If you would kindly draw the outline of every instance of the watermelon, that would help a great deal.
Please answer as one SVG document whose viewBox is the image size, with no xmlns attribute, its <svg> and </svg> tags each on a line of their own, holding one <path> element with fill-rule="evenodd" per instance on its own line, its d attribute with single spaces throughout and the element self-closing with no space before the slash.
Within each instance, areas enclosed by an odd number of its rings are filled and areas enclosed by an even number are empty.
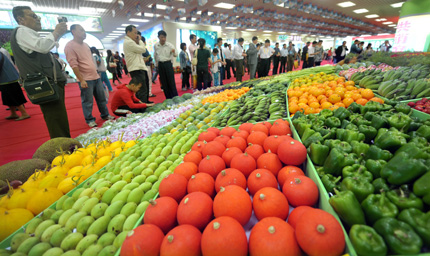
<svg viewBox="0 0 430 256">
<path fill-rule="evenodd" d="M 181 97 L 186 100 L 188 100 L 192 98 L 194 96 L 192 94 L 188 93 L 184 93 Z"/>
</svg>

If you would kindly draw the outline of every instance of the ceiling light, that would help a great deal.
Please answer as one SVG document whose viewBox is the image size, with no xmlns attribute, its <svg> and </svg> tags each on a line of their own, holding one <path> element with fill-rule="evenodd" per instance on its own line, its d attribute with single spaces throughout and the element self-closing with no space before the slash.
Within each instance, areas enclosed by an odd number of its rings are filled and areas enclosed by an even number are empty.
<svg viewBox="0 0 430 256">
<path fill-rule="evenodd" d="M 213 14 L 213 12 L 208 11 L 208 14 L 209 16 Z M 201 15 L 202 11 L 199 11 L 195 14 Z"/>
<path fill-rule="evenodd" d="M 269 37 L 273 35 L 269 34 L 263 34 L 263 36 L 268 36 Z"/>
<path fill-rule="evenodd" d="M 392 24 L 394 22 L 390 21 L 386 21 L 388 22 L 384 22 L 381 24 Z"/>
<path fill-rule="evenodd" d="M 397 25 L 395 24 L 391 24 L 387 26 L 391 27 L 395 27 Z"/>
<path fill-rule="evenodd" d="M 220 2 L 222 3 L 215 4 L 214 7 L 226 9 L 231 9 L 235 7 L 235 5 L 233 4 L 226 3 Z"/>
<path fill-rule="evenodd" d="M 356 4 L 350 1 L 345 1 L 347 2 L 338 3 L 337 5 L 343 8 L 354 6 L 356 5 Z"/>
<path fill-rule="evenodd" d="M 116 0 L 84 0 L 87 2 L 91 2 L 106 3 L 111 3 L 115 1 Z"/>
<path fill-rule="evenodd" d="M 369 18 L 376 18 L 380 16 L 376 14 L 370 14 L 372 15 L 367 15 L 364 17 Z"/>
<path fill-rule="evenodd" d="M 167 6 L 165 5 L 160 4 L 156 4 L 156 8 L 162 10 L 166 10 L 167 8 Z M 147 8 L 152 8 L 152 4 L 151 4 L 147 6 L 149 7 Z"/>
<path fill-rule="evenodd" d="M 286 34 L 286 32 L 278 32 L 278 34 Z"/>
<path fill-rule="evenodd" d="M 2 1 L 2 3 L 0 3 L 0 7 L 5 8 L 11 8 L 15 6 L 28 6 L 33 8 L 34 6 L 34 4 L 30 1 Z"/>
<path fill-rule="evenodd" d="M 362 35 L 359 37 L 367 37 L 372 35 Z"/>
<path fill-rule="evenodd" d="M 235 27 L 226 27 L 226 29 L 238 29 Z"/>
<path fill-rule="evenodd" d="M 376 34 L 379 36 L 388 35 L 391 35 L 388 33 L 384 33 L 380 34 Z"/>
<path fill-rule="evenodd" d="M 256 31 L 256 29 L 246 29 L 246 31 Z"/>
<path fill-rule="evenodd" d="M 272 33 L 274 31 L 269 30 L 265 30 L 262 32 L 268 33 Z"/>
<path fill-rule="evenodd" d="M 368 10 L 363 8 L 364 9 L 358 9 L 353 11 L 353 12 L 358 14 L 363 13 L 370 12 Z"/>
<path fill-rule="evenodd" d="M 178 19 L 183 21 L 186 20 L 186 17 L 181 17 L 183 18 Z"/>
<path fill-rule="evenodd" d="M 378 20 L 382 21 L 386 21 L 388 19 L 384 18 L 381 18 Z"/>
<path fill-rule="evenodd" d="M 404 2 L 400 2 L 398 3 L 392 4 L 390 5 L 394 8 L 398 8 L 403 7 L 401 6 L 405 3 Z"/>
<path fill-rule="evenodd" d="M 38 6 L 31 9 L 34 11 L 39 12 L 56 13 L 65 14 L 75 14 L 80 12 L 79 9 L 68 9 L 49 7 L 42 6 Z M 25 2 L 20 2 L 23 3 Z"/>
<path fill-rule="evenodd" d="M 147 17 L 152 17 L 156 16 L 157 17 L 162 16 L 160 14 L 146 13 L 145 11 L 144 16 Z M 141 12 L 139 12 L 134 15 L 141 16 Z"/>
<path fill-rule="evenodd" d="M 121 24 L 121 27 L 125 27 L 131 24 Z"/>
<path fill-rule="evenodd" d="M 150 20 L 144 19 L 139 19 L 131 18 L 133 19 L 129 19 L 129 21 L 136 22 L 140 22 L 145 23 L 143 22 L 147 22 Z"/>
<path fill-rule="evenodd" d="M 117 28 L 115 29 L 117 30 L 124 30 L 124 27 L 119 27 Z"/>
<path fill-rule="evenodd" d="M 79 12 L 82 13 L 92 14 L 99 13 L 103 13 L 107 11 L 107 9 L 101 8 L 84 7 L 79 7 Z"/>
<path fill-rule="evenodd" d="M 120 31 L 116 30 L 111 32 L 115 33 L 124 33 L 124 31 Z"/>
</svg>

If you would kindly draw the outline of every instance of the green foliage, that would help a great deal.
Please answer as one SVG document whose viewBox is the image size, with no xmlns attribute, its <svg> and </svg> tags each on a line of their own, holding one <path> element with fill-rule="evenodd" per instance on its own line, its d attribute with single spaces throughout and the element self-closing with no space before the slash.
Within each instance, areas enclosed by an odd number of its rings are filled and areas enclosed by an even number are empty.
<svg viewBox="0 0 430 256">
<path fill-rule="evenodd" d="M 5 42 L 7 43 L 4 43 L 1 47 L 5 49 L 9 52 L 10 55 L 13 55 L 11 47 L 11 43 L 9 42 Z"/>
</svg>

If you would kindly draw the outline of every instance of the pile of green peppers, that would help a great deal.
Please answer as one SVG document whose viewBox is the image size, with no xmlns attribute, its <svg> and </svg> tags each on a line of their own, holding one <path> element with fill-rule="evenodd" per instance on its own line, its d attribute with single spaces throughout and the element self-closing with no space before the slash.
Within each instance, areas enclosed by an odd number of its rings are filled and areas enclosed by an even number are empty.
<svg viewBox="0 0 430 256">
<path fill-rule="evenodd" d="M 413 111 L 408 105 L 401 103 L 382 104 L 371 101 L 364 106 L 353 103 L 347 109 L 339 108 L 333 111 L 324 109 L 318 114 L 305 115 L 299 112 L 295 114 L 292 121 L 303 143 L 307 148 L 309 156 L 315 166 L 323 184 L 331 196 L 329 202 L 349 230 L 350 238 L 358 255 L 416 254 L 430 247 L 430 120 L 424 121 L 410 115 Z"/>
</svg>

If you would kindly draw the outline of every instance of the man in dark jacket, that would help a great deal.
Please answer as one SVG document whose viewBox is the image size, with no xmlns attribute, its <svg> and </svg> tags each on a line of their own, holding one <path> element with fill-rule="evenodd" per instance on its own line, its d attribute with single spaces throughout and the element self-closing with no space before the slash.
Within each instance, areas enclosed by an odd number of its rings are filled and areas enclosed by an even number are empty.
<svg viewBox="0 0 430 256">
<path fill-rule="evenodd" d="M 308 42 L 307 41 L 306 46 L 303 47 L 302 58 L 303 63 L 303 67 L 302 68 L 304 69 L 308 67 L 308 62 L 307 58 L 308 48 L 310 44 L 310 42 Z"/>
<path fill-rule="evenodd" d="M 336 63 L 337 63 L 343 60 L 344 58 L 345 60 L 346 53 L 348 50 L 347 46 L 346 45 L 346 41 L 343 41 L 343 44 L 337 48 L 335 52 L 336 54 L 335 59 L 336 57 Z"/>
</svg>

